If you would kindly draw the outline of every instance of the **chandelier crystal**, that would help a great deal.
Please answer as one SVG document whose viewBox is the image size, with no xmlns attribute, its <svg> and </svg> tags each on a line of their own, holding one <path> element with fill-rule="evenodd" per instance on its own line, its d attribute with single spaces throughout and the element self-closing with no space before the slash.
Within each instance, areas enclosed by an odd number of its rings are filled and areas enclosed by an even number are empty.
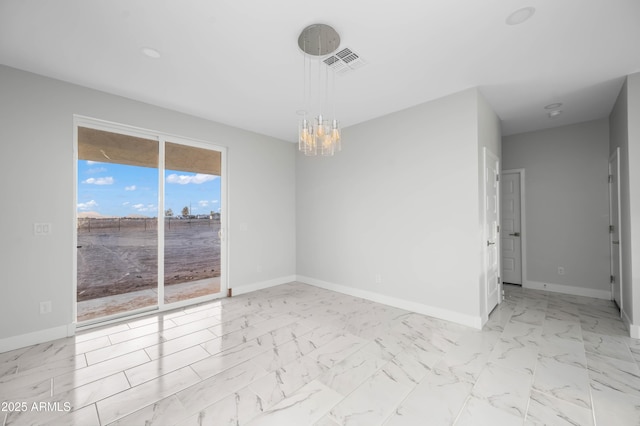
<svg viewBox="0 0 640 426">
<path fill-rule="evenodd" d="M 304 82 L 303 93 L 304 115 L 299 124 L 298 134 L 299 140 L 299 150 L 309 156 L 321 155 L 330 156 L 341 150 L 341 134 L 338 120 L 335 117 L 335 101 L 333 111 L 334 118 L 330 121 L 324 117 L 322 111 L 328 107 L 329 91 L 329 69 L 322 59 L 338 49 L 340 42 L 340 37 L 332 27 L 324 24 L 313 24 L 303 30 L 298 39 L 298 44 L 304 55 Z M 312 93 L 312 66 L 307 66 L 313 56 L 317 59 L 317 82 L 316 93 Z M 318 103 L 318 113 L 314 119 L 308 120 L 307 113 L 313 100 Z M 314 94 L 317 99 L 311 99 Z"/>
</svg>

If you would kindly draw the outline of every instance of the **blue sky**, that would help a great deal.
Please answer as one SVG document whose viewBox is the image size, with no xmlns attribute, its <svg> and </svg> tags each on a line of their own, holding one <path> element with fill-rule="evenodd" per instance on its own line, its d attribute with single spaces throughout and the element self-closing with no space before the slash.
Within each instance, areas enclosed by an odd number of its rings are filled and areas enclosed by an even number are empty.
<svg viewBox="0 0 640 426">
<path fill-rule="evenodd" d="M 77 210 L 78 214 L 94 212 L 104 216 L 114 216 L 121 217 L 135 215 L 154 217 L 158 216 L 158 169 L 152 168 L 79 160 L 78 165 L 78 175 Z M 191 206 L 191 214 L 207 214 L 220 211 L 220 178 L 216 176 L 177 171 L 165 170 L 165 210 L 171 208 L 175 215 L 180 215 L 184 206 Z"/>
</svg>

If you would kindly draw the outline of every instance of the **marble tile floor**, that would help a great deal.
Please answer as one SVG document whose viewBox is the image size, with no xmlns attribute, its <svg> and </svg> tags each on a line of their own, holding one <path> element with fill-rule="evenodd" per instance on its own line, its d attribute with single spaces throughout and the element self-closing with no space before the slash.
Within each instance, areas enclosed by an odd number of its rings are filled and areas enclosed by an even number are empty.
<svg viewBox="0 0 640 426">
<path fill-rule="evenodd" d="M 438 425 L 640 425 L 640 341 L 629 338 L 613 302 L 505 286 L 506 300 L 496 308 L 482 331 L 296 282 L 260 291 L 82 332 L 73 337 L 0 354 L 0 424 L 4 426 L 40 424 L 83 425 Z"/>
</svg>

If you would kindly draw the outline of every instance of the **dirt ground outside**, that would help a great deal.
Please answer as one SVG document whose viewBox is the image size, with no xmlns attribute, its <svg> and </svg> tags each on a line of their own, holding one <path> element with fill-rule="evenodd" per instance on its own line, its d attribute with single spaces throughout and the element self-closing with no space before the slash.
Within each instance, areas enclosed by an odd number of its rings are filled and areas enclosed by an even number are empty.
<svg viewBox="0 0 640 426">
<path fill-rule="evenodd" d="M 157 242 L 157 218 L 120 218 L 98 219 L 78 219 L 77 297 L 79 302 L 109 296 L 156 288 L 158 255 Z M 165 286 L 187 283 L 220 276 L 220 240 L 218 235 L 220 222 L 209 219 L 173 219 L 165 219 Z"/>
</svg>

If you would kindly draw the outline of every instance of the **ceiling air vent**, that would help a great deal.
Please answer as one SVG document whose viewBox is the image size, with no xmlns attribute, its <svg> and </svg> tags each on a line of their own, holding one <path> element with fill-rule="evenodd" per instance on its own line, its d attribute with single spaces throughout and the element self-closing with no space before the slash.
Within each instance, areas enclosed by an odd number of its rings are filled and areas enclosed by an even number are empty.
<svg viewBox="0 0 640 426">
<path fill-rule="evenodd" d="M 363 66 L 367 64 L 359 55 L 348 48 L 345 48 L 335 54 L 328 57 L 323 61 L 328 66 L 333 69 L 336 74 L 343 75 Z"/>
</svg>

